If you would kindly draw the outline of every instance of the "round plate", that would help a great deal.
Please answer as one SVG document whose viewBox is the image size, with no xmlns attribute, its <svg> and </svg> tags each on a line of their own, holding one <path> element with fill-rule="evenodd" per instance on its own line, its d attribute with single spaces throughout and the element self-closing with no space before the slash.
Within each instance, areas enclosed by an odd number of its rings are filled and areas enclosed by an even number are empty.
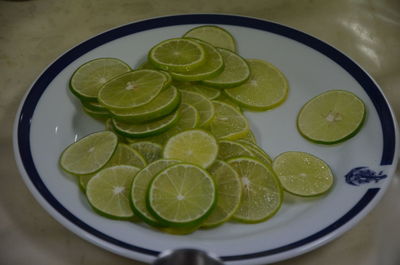
<svg viewBox="0 0 400 265">
<path fill-rule="evenodd" d="M 133 23 L 116 28 L 96 36 L 69 50 L 48 67 L 32 86 L 22 102 L 16 118 L 14 132 L 14 148 L 19 169 L 28 187 L 38 201 L 52 216 L 69 229 L 90 242 L 118 254 L 141 261 L 150 262 L 164 249 L 190 247 L 212 251 L 229 264 L 264 264 L 289 258 L 314 249 L 330 241 L 355 225 L 379 201 L 389 184 L 397 163 L 397 126 L 391 110 L 382 92 L 368 74 L 349 58 L 331 46 L 309 35 L 282 25 L 258 19 L 238 16 L 209 14 L 199 14 L 162 17 Z M 246 112 L 259 144 L 273 157 L 284 151 L 295 150 L 309 152 L 321 158 L 331 166 L 335 176 L 335 184 L 332 190 L 323 197 L 304 199 L 292 197 L 286 194 L 282 209 L 269 221 L 257 224 L 228 223 L 214 229 L 198 231 L 190 235 L 181 236 L 162 233 L 141 224 L 106 219 L 94 213 L 73 178 L 64 174 L 58 166 L 58 158 L 66 146 L 87 134 L 104 128 L 102 124 L 90 118 L 81 109 L 78 101 L 67 89 L 69 79 L 76 68 L 85 62 L 100 57 L 116 57 L 135 67 L 144 62 L 149 48 L 165 39 L 182 36 L 187 30 L 203 24 L 218 25 L 230 31 L 237 40 L 238 52 L 245 58 L 259 58 L 270 62 L 283 71 L 290 85 L 289 98 L 279 107 L 267 112 Z M 353 92 L 365 102 L 368 114 L 364 126 L 356 136 L 343 143 L 330 146 L 314 144 L 301 137 L 296 128 L 296 116 L 302 105 L 315 95 L 331 89 L 343 89 Z"/>
</svg>

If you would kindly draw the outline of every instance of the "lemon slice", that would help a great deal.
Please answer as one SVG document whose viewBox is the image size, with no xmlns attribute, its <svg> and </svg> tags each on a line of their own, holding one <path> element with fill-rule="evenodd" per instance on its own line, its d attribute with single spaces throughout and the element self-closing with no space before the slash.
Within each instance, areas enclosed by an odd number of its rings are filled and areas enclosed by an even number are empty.
<svg viewBox="0 0 400 265">
<path fill-rule="evenodd" d="M 298 114 L 297 123 L 297 127 L 301 134 L 308 139 L 319 143 L 328 144 L 338 143 L 348 139 L 355 135 L 361 128 L 366 116 L 366 109 L 364 104 L 357 96 L 350 92 L 342 90 L 332 90 L 323 93 L 313 98 L 305 104 Z"/>
<path fill-rule="evenodd" d="M 130 144 L 131 147 L 139 152 L 144 158 L 147 163 L 151 163 L 161 158 L 162 156 L 162 146 L 159 144 L 153 142 L 147 141 L 139 141 L 134 143 Z"/>
<path fill-rule="evenodd" d="M 69 86 L 72 93 L 76 96 L 82 100 L 87 101 L 96 101 L 97 99 L 99 89 L 107 82 L 112 79 L 124 73 L 131 71 L 131 68 L 124 62 L 118 59 L 114 58 L 98 58 L 85 63 L 78 68 L 73 74 L 70 80 Z"/>
<path fill-rule="evenodd" d="M 206 125 L 210 123 L 210 122 L 213 118 L 215 114 L 215 111 L 214 106 L 210 100 L 198 93 L 181 90 L 182 102 L 190 105 L 196 108 L 200 116 L 199 127 L 205 126 Z"/>
<path fill-rule="evenodd" d="M 174 227 L 196 226 L 210 213 L 216 202 L 216 191 L 214 181 L 207 171 L 195 165 L 182 163 L 168 167 L 155 176 L 149 187 L 148 194 L 148 204 L 150 212 L 163 223 L 169 226 Z"/>
<path fill-rule="evenodd" d="M 215 160 L 217 156 L 218 152 L 218 144 L 215 138 L 209 133 L 203 130 L 195 129 L 184 131 L 173 136 L 166 142 L 163 153 L 163 157 L 169 159 L 174 159 L 195 164 L 200 166 L 206 168 L 212 164 Z"/>
<path fill-rule="evenodd" d="M 73 174 L 80 175 L 89 174 L 94 173 L 102 168 L 111 158 L 117 148 L 118 140 L 117 136 L 113 132 L 107 131 L 101 131 L 88 135 L 67 147 L 61 155 L 60 162 L 61 167 L 66 171 Z"/>
<path fill-rule="evenodd" d="M 195 41 L 189 39 L 177 38 L 173 38 L 161 42 L 154 46 L 150 51 L 148 55 L 149 61 L 156 67 L 163 70 L 177 72 L 188 72 L 193 70 L 204 64 L 206 61 L 206 57 L 204 49 L 202 45 Z"/>
<path fill-rule="evenodd" d="M 242 185 L 242 198 L 238 208 L 235 212 L 233 216 L 234 219 L 245 223 L 255 223 L 264 221 L 273 216 L 279 209 L 283 199 L 283 194 L 278 180 L 272 169 L 254 158 L 246 157 L 241 157 L 237 158 L 233 158 L 227 161 L 236 171 L 239 175 Z"/>
<path fill-rule="evenodd" d="M 184 37 L 196 38 L 207 42 L 211 44 L 216 47 L 224 48 L 228 49 L 232 51 L 236 51 L 236 42 L 233 36 L 226 30 L 220 27 L 212 25 L 205 25 L 203 26 L 195 27 L 184 34 Z"/>
<path fill-rule="evenodd" d="M 251 73 L 250 78 L 244 83 L 237 87 L 226 89 L 224 90 L 225 94 L 242 107 L 260 111 L 267 110 L 276 107 L 284 102 L 287 97 L 288 91 L 288 83 L 285 77 L 281 71 L 273 65 L 262 60 L 254 59 L 247 60 L 250 67 Z"/>
<path fill-rule="evenodd" d="M 333 186 L 333 175 L 329 166 L 323 161 L 313 155 L 307 153 L 294 151 L 286 152 L 279 155 L 274 159 L 272 166 L 282 185 L 285 190 L 293 194 L 300 196 L 314 196 L 322 194 L 328 191 Z"/>
</svg>

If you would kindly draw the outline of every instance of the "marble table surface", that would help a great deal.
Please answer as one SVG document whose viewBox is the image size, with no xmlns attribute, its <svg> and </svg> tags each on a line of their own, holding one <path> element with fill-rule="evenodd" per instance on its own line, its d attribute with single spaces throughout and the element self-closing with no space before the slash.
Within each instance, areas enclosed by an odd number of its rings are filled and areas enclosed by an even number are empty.
<svg viewBox="0 0 400 265">
<path fill-rule="evenodd" d="M 120 25 L 150 17 L 186 13 L 225 13 L 252 16 L 277 22 L 296 28 L 319 38 L 341 50 L 363 67 L 378 83 L 390 102 L 396 114 L 400 118 L 400 0 L 283 0 L 279 1 L 261 0 L 219 0 L 215 1 L 195 0 L 180 1 L 176 0 L 50 0 L 6 1 L 0 0 L 0 173 L 0 264 L 23 265 L 27 264 L 64 265 L 143 264 L 116 255 L 91 244 L 72 233 L 57 222 L 37 203 L 24 184 L 15 164 L 12 146 L 12 127 L 18 106 L 23 96 L 32 83 L 45 67 L 65 51 L 94 35 Z M 356 226 L 337 239 L 313 251 L 295 258 L 277 263 L 277 265 L 291 265 L 334 264 L 393 265 L 400 264 L 400 173 L 398 169 L 389 188 L 377 206 Z"/>
</svg>

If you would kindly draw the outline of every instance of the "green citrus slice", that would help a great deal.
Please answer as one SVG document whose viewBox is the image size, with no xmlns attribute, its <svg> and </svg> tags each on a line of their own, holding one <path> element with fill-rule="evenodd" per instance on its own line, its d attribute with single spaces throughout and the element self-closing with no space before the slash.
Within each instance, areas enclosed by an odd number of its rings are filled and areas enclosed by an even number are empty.
<svg viewBox="0 0 400 265">
<path fill-rule="evenodd" d="M 226 160 L 234 157 L 243 156 L 252 156 L 253 154 L 247 147 L 242 144 L 238 142 L 227 140 L 222 140 L 218 142 L 219 146 L 218 159 L 222 160 Z"/>
<path fill-rule="evenodd" d="M 177 38 L 173 38 L 161 42 L 154 46 L 150 51 L 148 55 L 148 60 L 156 67 L 163 70 L 177 72 L 188 72 L 193 70 L 204 64 L 206 60 L 205 52 L 203 46 L 195 41 L 189 39 Z"/>
<path fill-rule="evenodd" d="M 135 108 L 124 110 L 111 110 L 111 112 L 117 120 L 125 122 L 142 122 L 154 120 L 162 117 L 169 114 L 177 108 L 180 102 L 180 93 L 174 86 L 170 86 L 162 91 L 153 100 L 146 104 Z"/>
<path fill-rule="evenodd" d="M 154 99 L 166 85 L 167 79 L 165 75 L 159 71 L 143 69 L 144 70 L 136 70 L 120 75 L 103 85 L 100 89 L 98 95 L 98 101 L 108 109 L 129 109 L 145 105 Z"/>
<path fill-rule="evenodd" d="M 85 105 L 82 105 L 82 109 L 83 109 L 85 113 L 92 117 L 92 118 L 101 120 L 110 118 L 112 116 L 111 113 L 107 110 L 95 110 L 87 108 Z"/>
<path fill-rule="evenodd" d="M 208 170 L 210 174 L 213 178 L 216 186 L 217 192 L 217 203 L 215 207 L 207 218 L 202 224 L 203 227 L 214 227 L 223 223 L 230 219 L 239 206 L 241 199 L 242 189 L 240 179 L 238 174 L 230 165 L 225 162 L 220 160 L 216 160 L 210 167 Z"/>
<path fill-rule="evenodd" d="M 84 107 L 89 110 L 96 111 L 107 111 L 107 108 L 106 108 L 101 104 L 97 101 L 81 101 L 81 102 L 83 106 Z"/>
<path fill-rule="evenodd" d="M 298 115 L 297 122 L 297 127 L 302 136 L 310 140 L 320 143 L 327 144 L 331 144 L 343 141 L 348 139 L 355 135 L 359 130 L 361 128 L 366 115 L 366 109 L 364 103 L 357 96 L 350 92 L 342 90 L 330 90 L 319 95 L 311 99 L 303 106 Z"/>
<path fill-rule="evenodd" d="M 236 51 L 236 42 L 233 36 L 226 30 L 220 27 L 212 25 L 207 25 L 203 26 L 195 27 L 184 34 L 184 37 L 194 38 L 202 40 L 207 42 L 216 47 L 224 48 L 232 51 Z"/>
<path fill-rule="evenodd" d="M 96 174 L 93 178 L 91 178 L 87 184 L 86 191 L 86 195 L 91 206 L 99 213 L 110 218 L 123 219 L 131 219 L 134 215 L 130 205 L 129 194 L 132 181 L 135 176 L 139 171 L 139 169 L 132 166 L 120 165 L 103 169 Z"/>
<path fill-rule="evenodd" d="M 127 64 L 120 60 L 115 58 L 98 58 L 85 63 L 78 68 L 73 74 L 70 80 L 69 86 L 72 93 L 76 96 L 82 100 L 96 101 L 97 99 L 99 89 L 107 82 L 112 79 L 124 73 L 131 71 L 131 68 Z"/>
<path fill-rule="evenodd" d="M 179 89 L 198 93 L 204 96 L 208 99 L 210 100 L 215 99 L 221 95 L 221 90 L 219 89 L 198 83 L 192 82 L 174 82 L 174 85 Z"/>
<path fill-rule="evenodd" d="M 252 154 L 252 156 L 256 157 L 258 159 L 262 162 L 268 165 L 270 165 L 272 164 L 272 160 L 270 156 L 261 148 L 255 144 L 246 140 L 240 139 L 238 139 L 237 142 L 239 142 L 247 148 Z"/>
<path fill-rule="evenodd" d="M 63 152 L 60 158 L 60 166 L 66 171 L 73 174 L 80 175 L 89 174 L 94 173 L 102 168 L 111 158 L 117 147 L 118 141 L 117 135 L 109 131 L 101 131 L 88 135 L 67 147 Z"/>
<path fill-rule="evenodd" d="M 300 196 L 314 196 L 322 194 L 328 191 L 333 186 L 333 175 L 329 166 L 323 161 L 313 155 L 307 153 L 294 151 L 286 152 L 279 155 L 274 159 L 272 166 L 282 185 L 285 190 L 293 194 Z"/>
<path fill-rule="evenodd" d="M 225 89 L 224 92 L 234 101 L 241 106 L 249 109 L 262 111 L 273 108 L 283 103 L 287 96 L 288 92 L 288 83 L 282 72 L 273 65 L 262 60 L 254 59 L 248 59 L 247 61 L 250 67 L 251 73 L 250 78 L 245 82 L 239 86 L 233 88 Z"/>
<path fill-rule="evenodd" d="M 137 216 L 141 217 L 145 222 L 151 225 L 160 226 L 160 222 L 148 211 L 146 201 L 147 191 L 152 180 L 157 174 L 167 167 L 180 162 L 176 160 L 160 159 L 151 163 L 139 172 L 135 177 L 132 183 L 130 196 L 132 204 L 132 208 Z"/>
<path fill-rule="evenodd" d="M 233 52 L 226 49 L 217 48 L 222 56 L 224 61 L 224 69 L 220 74 L 213 78 L 207 79 L 200 82 L 211 86 L 225 88 L 235 87 L 245 82 L 250 76 L 250 69 L 248 64 L 245 59 Z"/>
<path fill-rule="evenodd" d="M 176 72 L 169 72 L 173 79 L 177 80 L 188 81 L 198 81 L 208 79 L 216 76 L 223 71 L 224 65 L 223 59 L 221 55 L 218 50 L 211 45 L 203 41 L 197 40 L 193 40 L 200 44 L 203 48 L 205 52 L 205 63 L 198 67 L 193 70 L 186 72 L 182 73 Z"/>
<path fill-rule="evenodd" d="M 207 171 L 195 165 L 182 163 L 168 167 L 155 176 L 149 187 L 148 194 L 148 202 L 149 210 L 162 222 L 170 226 L 194 226 L 200 223 L 210 212 L 214 206 L 216 201 L 216 191 L 214 181 Z"/>
<path fill-rule="evenodd" d="M 215 116 L 208 126 L 212 134 L 216 136 L 218 139 L 222 139 L 233 140 L 243 137 L 248 134 L 249 128 L 248 122 L 244 115 L 234 107 L 230 105 L 220 101 L 212 100 L 215 110 Z"/>
<path fill-rule="evenodd" d="M 139 141 L 134 143 L 130 144 L 131 147 L 136 150 L 143 156 L 147 163 L 151 163 L 161 158 L 162 156 L 162 146 L 159 144 L 153 142 L 147 141 Z"/>
<path fill-rule="evenodd" d="M 167 130 L 173 126 L 177 122 L 179 118 L 179 112 L 175 111 L 170 114 L 159 119 L 143 123 L 129 123 L 121 122 L 113 118 L 113 124 L 115 128 L 120 134 L 130 137 L 139 138 L 159 134 Z"/>
<path fill-rule="evenodd" d="M 232 217 L 236 220 L 247 223 L 255 223 L 263 221 L 273 216 L 279 209 L 283 199 L 283 194 L 278 180 L 272 169 L 254 158 L 246 157 L 240 157 L 238 158 L 233 158 L 227 161 L 236 171 L 239 175 L 242 185 L 242 198 L 240 204 Z"/>
<path fill-rule="evenodd" d="M 185 131 L 181 132 L 171 137 L 166 143 L 164 147 L 163 156 L 164 158 L 180 160 L 186 162 L 192 163 L 200 166 L 206 168 L 212 164 L 215 160 L 217 156 L 218 152 L 218 144 L 215 138 L 209 133 L 203 130 L 195 129 Z"/>
<path fill-rule="evenodd" d="M 211 101 L 204 96 L 198 93 L 184 90 L 181 90 L 182 102 L 190 105 L 196 108 L 200 116 L 199 127 L 205 126 L 206 125 L 210 123 L 210 122 L 213 118 L 215 114 L 215 110 L 213 105 Z"/>
</svg>

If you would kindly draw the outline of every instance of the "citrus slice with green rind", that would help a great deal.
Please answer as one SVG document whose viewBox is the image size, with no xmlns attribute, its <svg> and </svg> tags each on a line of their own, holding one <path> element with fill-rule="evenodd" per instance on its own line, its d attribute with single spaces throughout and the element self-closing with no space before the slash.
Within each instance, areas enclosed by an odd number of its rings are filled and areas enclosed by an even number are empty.
<svg viewBox="0 0 400 265">
<path fill-rule="evenodd" d="M 146 199 L 147 195 L 147 191 L 151 182 L 156 175 L 164 169 L 174 164 L 176 164 L 180 161 L 175 160 L 161 159 L 151 163 L 139 172 L 135 177 L 132 183 L 130 196 L 133 210 L 137 216 L 141 217 L 145 222 L 151 225 L 157 226 L 161 225 L 159 221 L 148 211 Z"/>
<path fill-rule="evenodd" d="M 107 110 L 95 110 L 87 108 L 85 105 L 82 105 L 82 108 L 84 112 L 90 116 L 95 119 L 101 120 L 110 118 L 113 115 Z"/>
<path fill-rule="evenodd" d="M 246 82 L 250 76 L 250 68 L 246 60 L 237 54 L 226 49 L 217 48 L 222 56 L 224 61 L 224 69 L 220 74 L 213 78 L 207 79 L 200 82 L 214 87 L 227 88 L 235 87 Z"/>
<path fill-rule="evenodd" d="M 153 100 L 146 104 L 135 108 L 123 110 L 110 110 L 116 120 L 126 122 L 133 122 L 137 123 L 154 120 L 160 118 L 169 114 L 177 108 L 180 103 L 180 93 L 174 86 L 170 86 L 162 91 Z"/>
<path fill-rule="evenodd" d="M 228 49 L 234 52 L 236 51 L 236 42 L 233 36 L 226 30 L 220 27 L 212 25 L 206 25 L 193 28 L 184 34 L 184 37 L 194 38 L 202 40 L 207 42 L 216 47 Z"/>
<path fill-rule="evenodd" d="M 206 60 L 205 52 L 203 46 L 197 42 L 189 39 L 177 38 L 173 38 L 161 42 L 154 46 L 150 51 L 148 55 L 148 60 L 157 68 L 163 70 L 177 72 L 188 72 L 193 70 L 204 64 Z"/>
<path fill-rule="evenodd" d="M 215 110 L 215 115 L 211 122 L 209 123 L 208 127 L 213 135 L 215 135 L 218 139 L 222 139 L 233 140 L 244 137 L 248 133 L 249 129 L 248 121 L 244 115 L 234 107 L 230 105 L 220 101 L 212 100 Z"/>
<path fill-rule="evenodd" d="M 210 167 L 208 170 L 210 174 L 213 178 L 216 186 L 217 192 L 217 202 L 215 208 L 212 210 L 210 215 L 203 221 L 202 226 L 205 227 L 214 227 L 220 225 L 225 222 L 229 220 L 239 206 L 241 200 L 242 190 L 240 179 L 238 174 L 230 165 L 225 162 L 220 160 L 216 160 Z"/>
<path fill-rule="evenodd" d="M 313 155 L 308 153 L 295 151 L 290 151 L 278 155 L 274 160 L 272 165 L 273 169 L 277 175 L 283 188 L 290 193 L 300 196 L 313 196 L 320 195 L 327 192 L 332 187 L 334 179 L 333 173 L 327 163 Z"/>
<path fill-rule="evenodd" d="M 163 153 L 163 157 L 169 159 L 174 159 L 195 164 L 200 166 L 206 168 L 212 164 L 215 160 L 218 154 L 218 150 L 219 146 L 214 136 L 204 130 L 196 129 L 191 129 L 179 133 L 169 138 L 164 147 Z"/>
<path fill-rule="evenodd" d="M 124 62 L 116 58 L 98 58 L 85 63 L 78 68 L 73 74 L 70 80 L 69 86 L 72 93 L 76 96 L 82 100 L 87 101 L 96 101 L 97 99 L 99 89 L 107 82 L 112 79 L 124 73 L 131 71 L 131 68 Z"/>
<path fill-rule="evenodd" d="M 208 99 L 210 100 L 215 99 L 221 95 L 221 90 L 216 88 L 201 84 L 197 82 L 174 82 L 174 85 L 179 89 L 198 93 L 204 96 Z"/>
<path fill-rule="evenodd" d="M 130 206 L 129 194 L 132 181 L 135 176 L 139 171 L 139 169 L 132 166 L 120 165 L 103 169 L 96 174 L 93 178 L 91 178 L 87 184 L 86 191 L 86 195 L 91 206 L 99 213 L 109 218 L 122 219 L 131 219 L 134 215 L 134 214 Z"/>
<path fill-rule="evenodd" d="M 224 90 L 225 94 L 242 107 L 258 111 L 264 111 L 276 107 L 284 102 L 288 94 L 288 83 L 285 77 L 281 71 L 270 63 L 257 59 L 247 59 L 251 72 L 250 78 L 245 82 L 237 87 L 226 89 Z"/>
<path fill-rule="evenodd" d="M 100 89 L 98 95 L 98 101 L 108 109 L 129 109 L 141 106 L 146 104 L 153 100 L 161 91 L 166 86 L 167 78 L 161 71 L 144 69 L 142 70 L 136 70 L 120 75 L 104 84 Z"/>
<path fill-rule="evenodd" d="M 200 117 L 199 124 L 198 126 L 201 127 L 206 125 L 210 123 L 210 122 L 213 118 L 215 114 L 215 110 L 214 106 L 211 101 L 204 96 L 198 93 L 184 90 L 181 90 L 181 95 L 183 104 L 184 103 L 189 104 L 194 107 L 195 107 L 198 112 Z"/>
<path fill-rule="evenodd" d="M 233 158 L 227 161 L 229 165 L 233 167 L 239 175 L 242 185 L 242 198 L 238 208 L 235 212 L 233 216 L 234 219 L 245 223 L 255 223 L 265 221 L 274 215 L 280 208 L 283 198 L 283 194 L 278 179 L 273 171 L 270 167 L 251 157 L 239 157 L 237 158 Z"/>
<path fill-rule="evenodd" d="M 238 142 L 245 146 L 252 154 L 252 156 L 256 157 L 258 159 L 262 162 L 269 165 L 272 164 L 272 160 L 270 156 L 261 148 L 255 144 L 248 141 L 242 139 L 238 139 L 237 142 Z"/>
<path fill-rule="evenodd" d="M 219 150 L 217 158 L 221 160 L 226 160 L 234 157 L 245 156 L 252 156 L 253 154 L 247 147 L 242 144 L 238 142 L 227 140 L 222 140 L 218 142 L 219 146 Z"/>
<path fill-rule="evenodd" d="M 162 146 L 159 144 L 153 142 L 147 141 L 139 141 L 134 143 L 130 144 L 131 147 L 139 152 L 144 158 L 147 163 L 151 163 L 161 158 L 162 156 Z"/>
<path fill-rule="evenodd" d="M 195 226 L 203 221 L 213 208 L 216 202 L 216 190 L 214 182 L 212 178 L 207 171 L 200 167 L 192 164 L 181 163 L 168 167 L 155 176 L 149 187 L 147 199 L 150 212 L 163 223 L 169 226 L 174 227 Z"/>
<path fill-rule="evenodd" d="M 341 142 L 350 138 L 356 134 L 361 128 L 366 116 L 366 109 L 364 104 L 361 99 L 354 94 L 350 92 L 342 90 L 330 90 L 319 95 L 311 99 L 303 106 L 298 115 L 297 120 L 297 127 L 300 133 L 306 138 L 317 143 L 330 144 Z"/>
<path fill-rule="evenodd" d="M 101 169 L 111 158 L 117 148 L 118 140 L 117 136 L 113 132 L 107 131 L 100 131 L 102 132 L 97 132 L 84 137 L 66 148 L 61 155 L 60 160 L 60 166 L 67 172 L 77 175 L 81 175 L 94 173 Z"/>
</svg>

